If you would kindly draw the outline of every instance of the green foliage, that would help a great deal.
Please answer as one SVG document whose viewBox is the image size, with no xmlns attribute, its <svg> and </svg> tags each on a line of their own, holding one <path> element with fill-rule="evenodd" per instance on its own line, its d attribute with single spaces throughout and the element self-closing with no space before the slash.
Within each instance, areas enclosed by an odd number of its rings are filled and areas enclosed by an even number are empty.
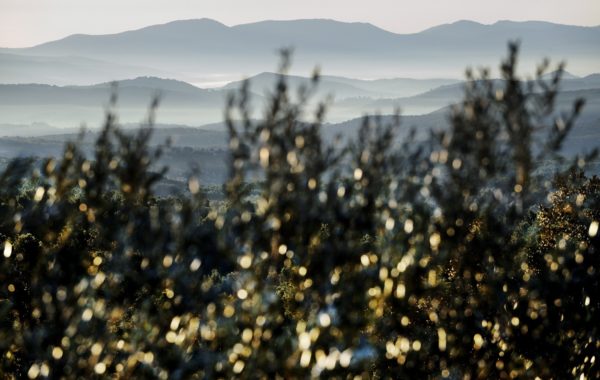
<svg viewBox="0 0 600 380">
<path fill-rule="evenodd" d="M 578 101 L 570 114 L 556 117 L 554 106 L 561 69 L 550 83 L 542 79 L 542 69 L 536 82 L 523 82 L 516 74 L 517 49 L 512 45 L 508 58 L 502 65 L 502 82 L 470 74 L 463 101 L 452 110 L 450 130 L 432 133 L 426 142 L 417 142 L 413 132 L 398 140 L 400 117 L 388 125 L 379 117 L 366 117 L 357 137 L 343 146 L 325 144 L 321 131 L 326 106 L 319 106 L 312 121 L 307 123 L 306 106 L 319 78 L 292 99 L 286 85 L 287 54 L 282 65 L 281 75 L 262 120 L 251 120 L 247 87 L 231 98 L 226 112 L 230 138 L 230 173 L 222 206 L 209 205 L 196 178 L 189 179 L 189 194 L 170 198 L 157 198 L 152 191 L 162 174 L 151 171 L 162 151 L 148 148 L 151 128 L 145 126 L 132 136 L 119 129 L 110 111 L 92 157 L 86 158 L 75 143 L 67 145 L 63 158 L 48 160 L 36 171 L 29 160 L 11 161 L 0 175 L 0 239 L 4 255 L 0 262 L 0 367 L 7 378 L 114 376 L 118 378 L 356 378 L 471 378 L 598 377 L 599 265 L 600 182 L 576 170 L 586 159 L 577 159 L 570 170 L 551 181 L 544 169 L 549 161 L 561 163 L 558 152 L 583 104 Z"/>
</svg>

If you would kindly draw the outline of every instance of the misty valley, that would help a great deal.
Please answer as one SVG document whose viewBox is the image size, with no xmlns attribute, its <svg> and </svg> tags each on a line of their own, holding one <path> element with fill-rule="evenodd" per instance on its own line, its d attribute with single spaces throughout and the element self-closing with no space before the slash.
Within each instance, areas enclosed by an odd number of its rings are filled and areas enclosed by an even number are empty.
<svg viewBox="0 0 600 380">
<path fill-rule="evenodd" d="M 291 70 L 306 76 L 288 74 L 286 78 L 292 98 L 301 87 L 311 85 L 310 72 L 322 61 L 324 74 L 307 105 L 313 109 L 322 101 L 328 105 L 323 133 L 331 139 L 337 136 L 353 136 L 363 115 L 392 115 L 398 108 L 403 116 L 403 128 L 415 128 L 425 136 L 430 130 L 447 128 L 449 107 L 460 100 L 466 82 L 461 78 L 464 68 L 470 65 L 492 69 L 509 39 L 523 39 L 521 69 L 533 71 L 546 40 L 538 40 L 549 33 L 572 36 L 574 43 L 554 46 L 563 50 L 558 53 L 569 57 L 568 69 L 574 68 L 587 75 L 564 74 L 557 101 L 557 114 L 567 111 L 576 98 L 585 98 L 587 104 L 564 149 L 569 155 L 594 148 L 599 137 L 597 125 L 600 118 L 600 74 L 594 74 L 595 43 L 600 39 L 600 31 L 593 28 L 582 28 L 544 23 L 498 23 L 493 25 L 459 22 L 430 29 L 415 35 L 398 35 L 364 24 L 314 20 L 291 22 L 265 22 L 228 28 L 210 19 L 175 22 L 109 36 L 74 36 L 26 49 L 3 49 L 0 54 L 0 112 L 0 157 L 8 158 L 33 155 L 41 157 L 60 154 L 64 142 L 75 139 L 83 127 L 92 134 L 101 126 L 111 94 L 118 98 L 114 108 L 121 124 L 133 128 L 145 118 L 152 100 L 159 98 L 153 144 L 162 144 L 170 137 L 172 144 L 164 161 L 171 169 L 167 175 L 170 180 L 183 181 L 195 165 L 202 162 L 201 181 L 206 185 L 224 184 L 227 134 L 223 124 L 224 110 L 229 95 L 243 86 L 244 71 L 249 84 L 252 118 L 260 119 L 278 79 L 278 73 L 267 71 L 277 67 L 277 48 L 290 45 L 296 47 Z M 374 75 L 363 66 L 390 62 L 378 75 L 411 74 L 416 78 L 354 79 Z M 350 54 L 355 40 L 374 41 L 369 50 L 351 57 L 356 67 L 339 60 Z M 210 66 L 219 61 L 225 47 L 235 54 L 242 54 L 240 66 L 231 65 L 231 58 L 221 60 L 227 65 Z M 466 36 L 482 32 L 486 34 L 485 47 L 470 44 Z M 231 72 L 218 78 L 232 80 L 225 84 L 203 80 L 226 68 Z M 153 48 L 158 41 L 173 50 L 172 55 Z M 452 47 L 442 53 L 436 44 L 450 39 Z M 392 56 L 392 51 L 411 52 L 411 59 Z M 440 67 L 435 55 L 443 55 L 451 63 Z M 318 44 L 315 38 L 332 34 L 339 42 L 323 38 Z M 303 24 L 311 25 L 314 36 L 304 33 Z M 211 41 L 196 37 L 210 32 Z M 152 63 L 156 68 L 143 68 L 141 63 Z M 334 76 L 330 74 L 344 73 L 355 77 Z M 319 52 L 329 43 L 326 55 Z M 110 80 L 102 83 L 92 83 L 92 80 Z M 412 59 L 419 62 L 418 69 L 412 63 Z M 308 112 L 304 117 L 309 121 L 312 115 Z M 427 74 L 434 79 L 420 79 Z M 246 47 L 235 47 L 243 41 Z"/>
<path fill-rule="evenodd" d="M 450 22 L 412 33 L 392 32 L 368 23 L 317 18 L 243 23 L 229 26 L 208 17 L 156 24 L 111 34 L 76 34 L 28 47 L 0 47 L 0 379 L 191 379 L 234 378 L 435 379 L 600 378 L 600 258 L 600 26 L 578 26 L 542 21 Z"/>
</svg>

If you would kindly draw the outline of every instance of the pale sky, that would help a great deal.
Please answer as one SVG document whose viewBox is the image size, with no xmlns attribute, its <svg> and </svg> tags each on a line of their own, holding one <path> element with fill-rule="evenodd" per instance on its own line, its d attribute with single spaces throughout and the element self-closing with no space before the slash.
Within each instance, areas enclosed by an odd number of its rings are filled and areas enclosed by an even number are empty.
<svg viewBox="0 0 600 380">
<path fill-rule="evenodd" d="M 60 38 L 76 33 L 103 34 L 119 32 L 180 19 L 211 18 L 229 25 L 233 25 L 270 19 L 277 20 L 311 18 L 328 18 L 343 21 L 353 21 L 368 22 L 387 30 L 399 33 L 417 32 L 432 26 L 466 19 L 488 24 L 501 20 L 512 20 L 516 21 L 537 20 L 576 25 L 593 26 L 600 25 L 600 0 L 0 0 L 0 47 L 25 47 Z"/>
</svg>

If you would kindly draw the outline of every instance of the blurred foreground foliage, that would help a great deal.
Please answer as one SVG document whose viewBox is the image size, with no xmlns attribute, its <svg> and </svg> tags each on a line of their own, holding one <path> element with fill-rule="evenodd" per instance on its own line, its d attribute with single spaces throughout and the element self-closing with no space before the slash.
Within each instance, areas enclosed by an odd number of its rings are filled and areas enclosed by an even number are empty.
<svg viewBox="0 0 600 380">
<path fill-rule="evenodd" d="M 224 204 L 208 204 L 195 177 L 189 180 L 189 195 L 163 199 L 153 195 L 153 187 L 163 174 L 154 167 L 161 150 L 148 147 L 153 116 L 135 135 L 124 134 L 109 111 L 93 157 L 85 157 L 75 142 L 66 146 L 63 156 L 35 168 L 29 159 L 12 160 L 0 176 L 0 373 L 7 378 L 293 378 L 327 377 L 336 378 L 598 378 L 600 301 L 599 264 L 600 179 L 583 175 L 585 156 L 575 160 L 568 171 L 551 174 L 539 169 L 553 159 L 556 168 L 564 166 L 558 153 L 583 104 L 578 101 L 569 114 L 558 115 L 553 108 L 562 70 L 546 81 L 540 68 L 537 81 L 523 82 L 515 72 L 517 49 L 513 45 L 501 69 L 503 82 L 492 81 L 486 72 L 468 77 L 463 100 L 452 109 L 450 130 L 432 133 L 426 141 L 416 141 L 412 132 L 397 140 L 399 118 L 389 125 L 380 118 L 366 118 L 357 136 L 342 147 L 326 145 L 321 134 L 325 106 L 318 107 L 313 122 L 305 122 L 307 103 L 314 88 L 306 86 L 292 101 L 282 74 L 261 122 L 249 118 L 247 86 L 231 98 L 227 110 L 231 158 Z"/>
</svg>

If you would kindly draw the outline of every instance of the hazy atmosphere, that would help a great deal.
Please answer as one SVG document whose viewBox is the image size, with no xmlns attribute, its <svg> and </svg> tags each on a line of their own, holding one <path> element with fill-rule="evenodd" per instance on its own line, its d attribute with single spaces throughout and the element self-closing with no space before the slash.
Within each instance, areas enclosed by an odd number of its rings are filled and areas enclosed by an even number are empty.
<svg viewBox="0 0 600 380">
<path fill-rule="evenodd" d="M 0 379 L 485 379 L 600 379 L 600 84 L 600 2 L 596 0 L 414 1 L 170 0 L 0 0 Z"/>
</svg>

